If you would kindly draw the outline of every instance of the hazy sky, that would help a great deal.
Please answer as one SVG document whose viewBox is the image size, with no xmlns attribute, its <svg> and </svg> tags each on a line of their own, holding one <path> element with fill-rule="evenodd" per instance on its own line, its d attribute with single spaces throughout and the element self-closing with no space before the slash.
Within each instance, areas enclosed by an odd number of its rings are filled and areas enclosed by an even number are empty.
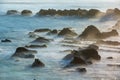
<svg viewBox="0 0 120 80">
<path fill-rule="evenodd" d="M 0 2 L 119 2 L 120 0 L 0 0 Z"/>
</svg>

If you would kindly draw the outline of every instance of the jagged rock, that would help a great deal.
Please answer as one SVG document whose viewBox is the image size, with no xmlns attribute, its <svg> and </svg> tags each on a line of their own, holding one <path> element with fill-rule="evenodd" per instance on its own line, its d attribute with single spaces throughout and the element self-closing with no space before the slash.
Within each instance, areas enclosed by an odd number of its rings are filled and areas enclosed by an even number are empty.
<svg viewBox="0 0 120 80">
<path fill-rule="evenodd" d="M 58 34 L 58 31 L 55 29 L 47 33 L 47 35 L 51 35 Z"/>
<path fill-rule="evenodd" d="M 44 29 L 37 29 L 33 32 L 48 32 L 52 30 L 46 28 Z"/>
<path fill-rule="evenodd" d="M 9 15 L 15 15 L 19 14 L 19 11 L 15 10 L 8 10 L 6 14 Z"/>
<path fill-rule="evenodd" d="M 86 68 L 78 68 L 76 70 L 79 72 L 83 72 L 81 73 L 86 72 L 87 72 Z"/>
<path fill-rule="evenodd" d="M 83 39 L 89 40 L 93 40 L 102 39 L 114 36 L 118 36 L 119 35 L 117 31 L 115 30 L 113 30 L 109 32 L 102 32 L 102 33 L 93 25 L 88 26 L 82 33 L 82 34 L 79 35 L 78 38 Z"/>
<path fill-rule="evenodd" d="M 112 45 L 116 46 L 120 45 L 120 42 L 116 41 L 109 41 L 99 40 L 95 43 L 97 44 L 101 44 L 108 45 Z"/>
<path fill-rule="evenodd" d="M 2 42 L 13 42 L 11 40 L 7 39 L 3 40 L 0 41 Z"/>
<path fill-rule="evenodd" d="M 23 47 L 18 47 L 15 52 L 12 56 L 13 57 L 28 58 L 34 58 L 34 55 L 33 54 L 38 52 L 34 50 L 29 50 Z"/>
<path fill-rule="evenodd" d="M 31 67 L 34 67 L 32 68 L 37 67 L 44 67 L 46 65 L 38 59 L 35 59 L 35 60 L 32 65 Z"/>
<path fill-rule="evenodd" d="M 43 37 L 39 37 L 33 41 L 31 42 L 34 43 L 47 43 L 53 40 L 51 39 L 47 39 Z"/>
<path fill-rule="evenodd" d="M 24 47 L 31 48 L 44 48 L 48 46 L 46 45 L 27 45 Z"/>
<path fill-rule="evenodd" d="M 72 36 L 77 36 L 77 33 L 76 33 L 68 28 L 65 28 L 59 32 L 58 35 L 59 36 L 71 37 Z"/>
<path fill-rule="evenodd" d="M 32 15 L 32 11 L 28 10 L 23 10 L 21 13 L 21 15 L 28 16 Z"/>
</svg>

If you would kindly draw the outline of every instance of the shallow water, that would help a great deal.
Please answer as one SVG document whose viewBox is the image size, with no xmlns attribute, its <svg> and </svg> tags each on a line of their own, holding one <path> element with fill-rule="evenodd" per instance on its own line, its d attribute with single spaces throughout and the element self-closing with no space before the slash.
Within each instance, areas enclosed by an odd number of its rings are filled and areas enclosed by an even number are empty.
<svg viewBox="0 0 120 80">
<path fill-rule="evenodd" d="M 24 46 L 28 44 L 35 39 L 29 38 L 28 33 L 35 30 L 36 29 L 41 28 L 60 29 L 64 28 L 65 27 L 71 27 L 79 34 L 83 31 L 86 26 L 93 24 L 91 25 L 96 25 L 101 31 L 105 31 L 116 23 L 116 21 L 102 22 L 98 22 L 100 21 L 92 19 L 94 20 L 88 19 L 90 20 L 76 18 L 74 17 L 39 17 L 31 16 L 33 17 L 19 16 L 8 16 L 4 14 L 3 13 L 10 9 L 14 9 L 23 10 L 23 7 L 19 7 L 19 5 L 25 5 L 24 8 L 32 10 L 36 12 L 37 11 L 41 8 L 54 8 L 54 7 L 58 9 L 71 8 L 79 8 L 77 7 L 84 8 L 97 8 L 97 7 L 102 10 L 107 8 L 105 7 L 107 6 L 101 6 L 103 7 L 96 5 L 95 6 L 87 5 L 83 6 L 79 4 L 71 4 L 65 5 L 61 7 L 61 4 L 57 5 L 50 4 L 42 5 L 44 4 L 40 5 L 37 4 L 37 6 L 33 7 L 35 5 L 31 4 L 0 4 L 1 7 L 2 5 L 0 12 L 1 10 L 2 15 L 0 15 L 0 40 L 5 39 L 11 39 L 13 43 L 1 43 L 0 41 L 0 80 L 31 80 L 35 79 L 38 80 L 120 80 L 120 74 L 119 76 L 120 71 L 120 67 L 112 66 L 107 66 L 108 63 L 114 64 L 115 63 L 120 63 L 120 55 L 119 51 L 120 46 L 115 47 L 113 46 L 100 46 L 99 54 L 103 57 L 102 58 L 100 62 L 96 62 L 92 65 L 86 66 L 79 66 L 82 67 L 86 67 L 87 69 L 87 73 L 83 74 L 79 73 L 75 71 L 75 66 L 74 68 L 66 69 L 62 69 L 61 62 L 62 58 L 68 53 L 62 53 L 61 51 L 72 49 L 78 49 L 75 47 L 76 48 L 67 47 L 63 47 L 61 42 L 62 38 L 58 38 L 53 36 L 47 36 L 43 34 L 40 36 L 45 36 L 51 38 L 55 39 L 54 40 L 53 42 L 49 43 L 47 48 L 37 49 L 38 53 L 37 52 L 36 57 L 40 59 L 40 60 L 46 64 L 45 68 L 41 68 L 31 69 L 30 66 L 33 62 L 35 60 L 31 59 L 17 59 L 20 61 L 16 63 L 16 59 L 12 59 L 10 58 L 11 56 L 15 51 L 17 47 Z M 82 44 L 76 44 L 81 47 L 91 43 L 87 42 L 84 42 L 83 40 Z M 105 58 L 110 56 L 112 56 L 115 58 L 112 60 L 108 60 Z M 115 38 L 108 38 L 114 40 L 116 40 L 116 38 L 119 42 L 120 38 L 119 37 Z M 113 50 L 113 52 L 109 52 L 109 50 Z M 114 51 L 118 51 L 119 52 L 114 52 Z M 112 47 L 114 48 L 109 48 Z"/>
</svg>

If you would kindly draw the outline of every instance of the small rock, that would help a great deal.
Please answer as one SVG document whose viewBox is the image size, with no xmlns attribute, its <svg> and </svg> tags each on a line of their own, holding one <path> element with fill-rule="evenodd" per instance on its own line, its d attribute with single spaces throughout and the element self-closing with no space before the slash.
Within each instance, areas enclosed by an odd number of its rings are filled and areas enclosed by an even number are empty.
<svg viewBox="0 0 120 80">
<path fill-rule="evenodd" d="M 35 59 L 35 60 L 32 65 L 31 67 L 44 67 L 46 65 L 38 59 Z"/>
<path fill-rule="evenodd" d="M 107 57 L 107 59 L 113 59 L 113 57 Z"/>
<path fill-rule="evenodd" d="M 86 68 L 79 68 L 75 69 L 79 72 L 83 72 L 81 73 L 87 72 Z"/>
<path fill-rule="evenodd" d="M 3 40 L 0 41 L 2 42 L 13 42 L 11 40 L 7 39 Z"/>
</svg>

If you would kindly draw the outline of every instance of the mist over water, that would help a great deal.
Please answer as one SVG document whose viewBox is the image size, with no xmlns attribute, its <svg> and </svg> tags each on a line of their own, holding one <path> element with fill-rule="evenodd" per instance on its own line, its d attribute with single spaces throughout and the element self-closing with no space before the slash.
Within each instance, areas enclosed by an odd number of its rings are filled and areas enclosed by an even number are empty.
<svg viewBox="0 0 120 80">
<path fill-rule="evenodd" d="M 34 59 L 15 59 L 15 60 L 10 58 L 11 56 L 15 51 L 17 47 L 22 47 L 28 44 L 35 39 L 29 38 L 28 33 L 35 30 L 35 29 L 44 28 L 57 29 L 59 30 L 66 27 L 71 27 L 79 34 L 89 25 L 94 25 L 102 31 L 108 31 L 108 28 L 111 28 L 118 21 L 113 21 L 99 22 L 98 20 L 92 19 L 82 19 L 75 17 L 49 16 L 45 17 L 27 16 L 6 15 L 7 10 L 16 10 L 21 11 L 25 9 L 31 10 L 35 14 L 41 9 L 47 9 L 51 8 L 58 9 L 76 9 L 80 8 L 85 9 L 90 9 L 94 8 L 99 10 L 104 11 L 109 8 L 118 8 L 120 7 L 119 2 L 119 0 L 102 0 L 98 1 L 94 0 L 67 0 L 69 1 L 61 0 L 43 0 L 45 1 L 39 0 L 4 0 L 0 1 L 0 40 L 7 39 L 5 38 L 12 40 L 12 43 L 4 43 L 0 42 L 0 80 L 34 80 L 32 79 L 41 80 L 119 80 L 120 78 L 119 74 L 120 72 L 120 68 L 114 67 L 110 67 L 106 66 L 106 64 L 111 63 L 120 63 L 120 54 L 115 52 L 111 52 L 108 50 L 119 51 L 120 46 L 116 47 L 112 46 L 100 46 L 100 49 L 104 49 L 108 51 L 104 52 L 106 51 L 99 51 L 100 55 L 102 56 L 102 60 L 99 62 L 94 64 L 87 67 L 88 72 L 85 74 L 81 74 L 77 72 L 74 72 L 75 68 L 64 70 L 61 67 L 60 63 L 63 57 L 67 55 L 64 53 L 60 52 L 60 51 L 77 49 L 76 48 L 72 48 L 66 47 L 61 46 L 60 41 L 63 39 L 52 36 L 47 36 L 44 34 L 40 34 L 40 36 L 51 38 L 55 39 L 52 43 L 48 44 L 47 43 L 48 47 L 46 48 L 38 49 L 34 49 L 38 51 L 38 52 L 35 56 L 45 63 L 45 68 L 39 68 L 33 69 L 29 66 L 33 63 Z M 82 41 L 81 44 L 75 44 L 81 47 L 82 47 L 87 45 L 91 43 L 87 42 Z M 106 60 L 106 57 L 110 57 L 110 53 L 115 59 L 113 60 Z M 113 40 L 119 41 L 120 39 L 119 37 L 114 37 L 107 40 Z M 17 63 L 16 60 L 20 60 Z M 83 66 L 81 67 L 85 67 L 87 66 Z M 110 47 L 115 47 L 113 48 Z"/>
</svg>

